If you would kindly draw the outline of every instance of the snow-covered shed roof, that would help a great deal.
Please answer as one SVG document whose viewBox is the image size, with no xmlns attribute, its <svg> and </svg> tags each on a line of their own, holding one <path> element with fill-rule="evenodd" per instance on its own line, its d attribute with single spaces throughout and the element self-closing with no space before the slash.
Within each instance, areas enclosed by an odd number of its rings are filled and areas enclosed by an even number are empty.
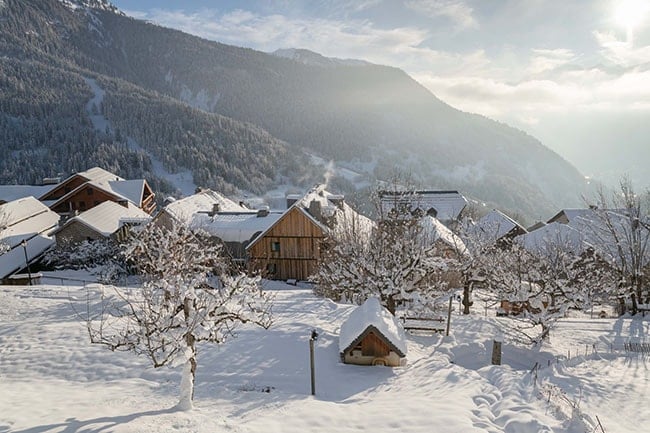
<svg viewBox="0 0 650 433">
<path fill-rule="evenodd" d="M 482 237 L 484 236 L 496 241 L 507 235 L 516 229 L 522 234 L 527 232 L 526 229 L 514 220 L 497 209 L 494 209 L 477 221 L 471 229 L 475 232 L 475 234 Z"/>
<path fill-rule="evenodd" d="M 339 349 L 340 353 L 344 353 L 352 348 L 361 341 L 369 329 L 381 335 L 391 347 L 400 357 L 404 357 L 407 352 L 406 337 L 402 324 L 386 309 L 382 306 L 377 298 L 371 297 L 363 304 L 352 311 L 346 321 L 341 325 L 339 337 Z"/>
<path fill-rule="evenodd" d="M 419 221 L 420 224 L 423 230 L 423 241 L 427 243 L 433 243 L 439 240 L 449 246 L 455 249 L 461 254 L 467 254 L 467 249 L 462 239 L 454 233 L 437 219 L 431 216 L 425 215 Z"/>
<path fill-rule="evenodd" d="M 41 197 L 58 185 L 0 185 L 0 203 L 5 202 L 10 202 L 22 198 L 31 196 L 36 197 Z"/>
<path fill-rule="evenodd" d="M 220 212 L 212 216 L 205 213 L 197 213 L 192 216 L 191 229 L 201 229 L 225 242 L 238 242 L 242 243 L 251 241 L 256 236 L 265 231 L 281 218 L 284 212 L 270 212 L 250 211 L 246 212 Z"/>
<path fill-rule="evenodd" d="M 123 225 L 134 222 L 145 223 L 151 220 L 151 216 L 133 204 L 128 202 L 126 207 L 111 201 L 105 201 L 94 207 L 66 221 L 67 222 L 54 233 L 56 233 L 69 226 L 74 223 L 80 223 L 90 228 L 105 237 L 108 237 L 120 229 Z"/>
<path fill-rule="evenodd" d="M 163 210 L 178 221 L 187 224 L 191 224 L 195 214 L 201 212 L 206 214 L 214 210 L 216 204 L 219 208 L 219 212 L 246 212 L 251 210 L 242 206 L 214 191 L 206 189 L 187 197 L 173 201 L 166 206 Z"/>
<path fill-rule="evenodd" d="M 467 201 L 464 196 L 455 190 L 447 191 L 423 190 L 415 191 L 380 191 L 380 201 L 383 213 L 387 214 L 393 209 L 408 206 L 409 210 L 412 211 L 419 208 L 425 213 L 435 217 L 442 221 L 451 221 L 458 220 L 462 211 L 467 206 Z"/>
<path fill-rule="evenodd" d="M 33 197 L 26 197 L 0 205 L 0 242 L 10 248 L 8 251 L 0 255 L 0 279 L 5 277 L 25 266 L 25 251 L 30 262 L 35 258 L 39 256 L 48 248 L 54 244 L 54 240 L 50 235 L 52 230 L 56 228 L 60 217 L 46 206 Z M 23 249 L 21 244 L 24 239 L 26 243 L 26 250 Z"/>
</svg>

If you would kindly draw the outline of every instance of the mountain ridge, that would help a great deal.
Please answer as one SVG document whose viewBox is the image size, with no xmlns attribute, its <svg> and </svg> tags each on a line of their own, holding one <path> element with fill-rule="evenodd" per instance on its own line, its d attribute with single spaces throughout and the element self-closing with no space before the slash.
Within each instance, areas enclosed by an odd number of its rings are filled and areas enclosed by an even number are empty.
<svg viewBox="0 0 650 433">
<path fill-rule="evenodd" d="M 313 154 L 342 163 L 367 167 L 367 178 L 387 178 L 396 167 L 413 175 L 419 183 L 431 187 L 457 189 L 503 209 L 517 210 L 529 218 L 551 213 L 559 207 L 578 204 L 583 187 L 583 178 L 578 171 L 558 155 L 524 132 L 482 116 L 459 111 L 445 103 L 398 68 L 362 63 L 338 63 L 325 67 L 211 41 L 100 9 L 93 9 L 91 14 L 82 13 L 52 0 L 48 2 L 6 0 L 9 18 L 16 32 L 0 31 L 0 53 L 17 60 L 59 65 L 64 70 L 81 70 L 142 89 L 163 120 L 168 117 L 163 111 L 172 109 L 170 103 L 153 104 L 153 99 L 165 97 L 193 106 L 203 112 L 216 114 L 260 128 L 283 145 L 299 162 L 278 169 L 273 181 L 276 185 L 288 176 L 305 183 L 320 177 L 316 167 L 308 163 L 307 154 Z M 188 135 L 201 136 L 198 122 L 191 119 L 202 114 L 174 108 L 173 112 L 187 119 L 177 123 Z M 135 122 L 124 112 L 120 128 L 124 134 L 144 137 L 150 126 Z M 200 179 L 210 179 L 206 172 L 217 168 L 207 158 L 204 167 L 192 167 L 194 174 L 203 173 Z M 243 163 L 247 157 L 245 144 L 236 162 L 255 171 L 257 166 Z M 161 153 L 161 136 L 145 147 Z M 232 162 L 219 165 L 225 171 L 243 171 Z M 247 188 L 234 179 L 226 189 Z M 38 37 L 26 34 L 39 25 L 43 27 Z M 338 179 L 341 188 L 353 188 L 343 179 Z M 157 116 L 151 114 L 146 121 L 156 123 Z M 227 154 L 216 154 L 220 160 L 227 160 Z M 258 181 L 254 189 L 260 193 L 262 185 Z M 118 117 L 118 112 L 112 111 L 109 116 Z M 318 59 L 328 59 L 314 52 Z"/>
</svg>

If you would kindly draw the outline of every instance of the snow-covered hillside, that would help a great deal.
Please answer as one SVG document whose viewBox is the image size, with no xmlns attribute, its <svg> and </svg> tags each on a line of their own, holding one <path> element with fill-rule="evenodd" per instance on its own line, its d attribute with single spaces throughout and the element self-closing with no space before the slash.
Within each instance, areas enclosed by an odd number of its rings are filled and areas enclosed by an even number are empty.
<svg viewBox="0 0 650 433">
<path fill-rule="evenodd" d="M 112 432 L 333 432 L 387 431 L 418 432 L 584 432 L 580 422 L 566 419 L 568 412 L 561 402 L 580 400 L 581 413 L 594 420 L 597 415 L 608 433 L 640 431 L 640 425 L 650 425 L 650 413 L 646 410 L 645 395 L 650 376 L 644 358 L 609 353 L 610 344 L 643 340 L 648 331 L 648 320 L 567 318 L 551 336 L 551 343 L 539 352 L 504 343 L 504 366 L 488 366 L 492 339 L 498 332 L 496 318 L 453 316 L 451 337 L 408 336 L 408 365 L 402 368 L 366 367 L 340 364 L 338 353 L 338 329 L 353 307 L 314 297 L 309 289 L 274 283 L 265 283 L 276 295 L 272 329 L 242 328 L 238 338 L 219 347 L 200 346 L 194 412 L 179 412 L 172 409 L 177 401 L 180 372 L 166 368 L 154 370 L 144 360 L 127 353 L 113 353 L 98 346 L 91 346 L 78 314 L 85 314 L 87 293 L 95 297 L 100 288 L 48 286 L 22 287 L 0 286 L 0 432 L 73 432 L 77 431 Z M 316 397 L 310 397 L 308 338 L 314 327 L 321 333 L 316 345 Z M 564 389 L 566 397 L 548 399 L 548 390 Z M 537 361 L 541 366 L 536 387 L 530 371 Z M 573 351 L 572 360 L 564 360 L 569 351 Z M 605 354 L 592 354 L 594 346 Z"/>
</svg>

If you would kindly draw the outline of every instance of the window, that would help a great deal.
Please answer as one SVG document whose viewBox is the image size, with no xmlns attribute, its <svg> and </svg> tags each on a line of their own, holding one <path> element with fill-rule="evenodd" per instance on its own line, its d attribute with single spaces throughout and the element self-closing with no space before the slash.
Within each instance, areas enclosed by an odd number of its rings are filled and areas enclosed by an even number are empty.
<svg viewBox="0 0 650 433">
<path fill-rule="evenodd" d="M 273 263 L 270 263 L 266 265 L 266 270 L 269 275 L 273 275 L 276 274 L 277 270 L 277 264 Z"/>
<path fill-rule="evenodd" d="M 87 195 L 93 195 L 93 188 L 89 188 L 91 187 L 87 188 Z"/>
<path fill-rule="evenodd" d="M 274 252 L 280 252 L 280 242 L 274 241 L 275 242 L 271 242 L 271 251 Z"/>
<path fill-rule="evenodd" d="M 84 201 L 80 201 L 79 204 L 79 210 L 83 210 L 82 211 L 86 209 L 86 205 Z"/>
</svg>

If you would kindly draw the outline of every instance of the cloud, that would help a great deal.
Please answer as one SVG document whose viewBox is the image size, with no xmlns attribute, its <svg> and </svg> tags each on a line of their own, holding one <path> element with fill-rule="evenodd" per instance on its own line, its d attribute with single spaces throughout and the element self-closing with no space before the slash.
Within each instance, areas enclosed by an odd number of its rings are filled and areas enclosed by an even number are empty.
<svg viewBox="0 0 650 433">
<path fill-rule="evenodd" d="M 409 0 L 404 3 L 406 7 L 432 18 L 444 17 L 450 19 L 459 29 L 478 28 L 479 24 L 473 14 L 473 8 L 469 6 L 464 2 L 460 0 Z"/>
</svg>

